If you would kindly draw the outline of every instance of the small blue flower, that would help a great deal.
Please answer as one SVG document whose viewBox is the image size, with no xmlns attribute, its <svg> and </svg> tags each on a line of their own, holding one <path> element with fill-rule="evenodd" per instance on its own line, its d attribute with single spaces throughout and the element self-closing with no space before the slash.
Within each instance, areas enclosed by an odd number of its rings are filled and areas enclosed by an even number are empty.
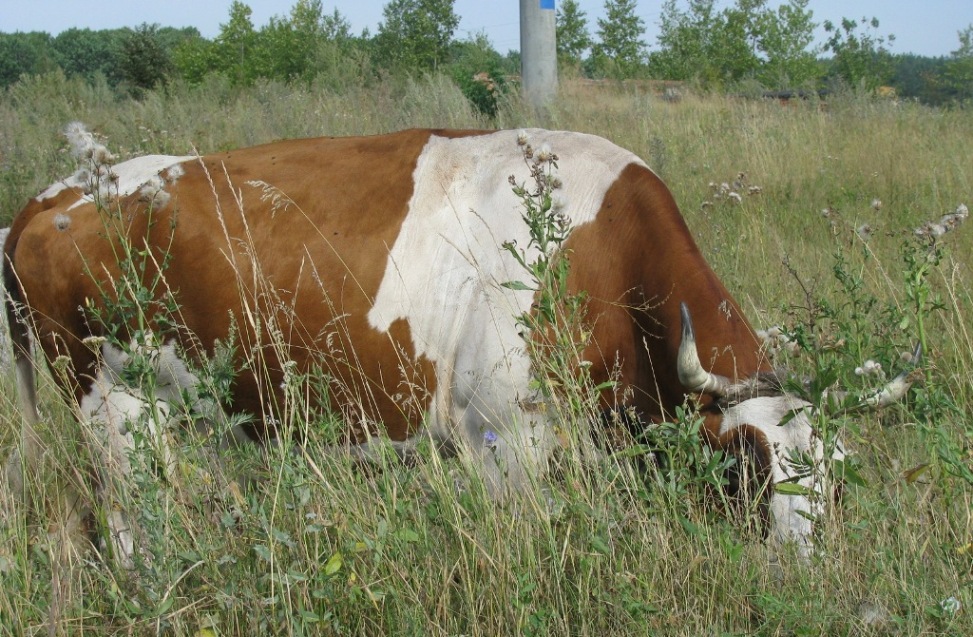
<svg viewBox="0 0 973 637">
<path fill-rule="evenodd" d="M 497 434 L 492 430 L 487 429 L 484 433 L 484 442 L 487 447 L 493 447 L 496 445 L 498 438 Z"/>
</svg>

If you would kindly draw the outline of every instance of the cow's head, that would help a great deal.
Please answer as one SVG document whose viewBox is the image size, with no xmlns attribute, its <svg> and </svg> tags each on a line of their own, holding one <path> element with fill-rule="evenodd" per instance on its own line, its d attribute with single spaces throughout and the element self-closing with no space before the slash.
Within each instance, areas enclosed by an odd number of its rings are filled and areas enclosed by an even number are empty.
<svg viewBox="0 0 973 637">
<path fill-rule="evenodd" d="M 815 405 L 787 390 L 779 373 L 765 373 L 737 382 L 705 370 L 698 357 L 692 321 L 686 305 L 681 304 L 682 336 L 679 349 L 677 367 L 680 381 L 688 392 L 710 395 L 722 413 L 717 440 L 721 447 L 737 452 L 747 451 L 760 473 L 768 480 L 766 495 L 769 512 L 769 536 L 775 542 L 794 542 L 804 557 L 813 550 L 813 521 L 823 516 L 828 494 L 832 493 L 831 462 L 846 459 L 842 441 L 835 436 L 826 441 L 815 426 L 817 415 Z M 885 406 L 902 399 L 911 385 L 909 372 L 903 372 L 889 383 L 860 401 L 855 407 L 865 408 Z M 917 347 L 912 362 L 917 365 L 922 348 Z"/>
</svg>

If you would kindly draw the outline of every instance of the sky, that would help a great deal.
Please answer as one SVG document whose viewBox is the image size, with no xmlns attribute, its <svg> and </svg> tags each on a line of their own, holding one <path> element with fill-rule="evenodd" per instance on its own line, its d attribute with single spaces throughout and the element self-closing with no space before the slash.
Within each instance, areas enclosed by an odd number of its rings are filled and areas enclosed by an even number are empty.
<svg viewBox="0 0 973 637">
<path fill-rule="evenodd" d="M 0 32 L 41 31 L 54 35 L 72 27 L 98 29 L 132 27 L 145 23 L 176 27 L 195 26 L 207 38 L 213 38 L 227 20 L 231 0 L 5 0 L 0 0 Z M 880 23 L 878 35 L 895 34 L 892 53 L 913 53 L 926 56 L 948 55 L 959 47 L 958 31 L 973 23 L 973 0 L 810 0 L 808 8 L 813 12 L 815 22 L 831 21 L 837 23 L 843 18 L 877 17 Z M 500 53 L 519 48 L 519 0 L 454 0 L 454 10 L 462 19 L 455 37 L 460 38 L 483 31 Z M 374 34 L 382 17 L 382 9 L 387 0 L 323 0 L 325 11 L 330 13 L 336 8 L 351 24 L 355 35 L 367 27 Z M 297 0 L 243 0 L 253 11 L 252 19 L 256 27 L 264 26 L 272 16 L 285 16 Z M 636 11 L 646 25 L 646 41 L 650 50 L 655 49 L 662 0 L 640 0 Z M 580 0 L 579 4 L 586 15 L 592 33 L 597 28 L 596 19 L 604 15 L 604 0 Z M 730 6 L 733 0 L 717 0 L 719 7 Z M 817 44 L 823 43 L 824 31 L 819 27 Z M 777 7 L 781 0 L 770 0 L 769 6 Z"/>
</svg>

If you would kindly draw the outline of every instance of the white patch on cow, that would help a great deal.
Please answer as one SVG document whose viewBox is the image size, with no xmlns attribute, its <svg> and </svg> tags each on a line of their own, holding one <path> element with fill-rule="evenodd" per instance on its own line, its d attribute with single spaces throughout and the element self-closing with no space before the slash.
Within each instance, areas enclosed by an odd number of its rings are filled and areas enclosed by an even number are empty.
<svg viewBox="0 0 973 637">
<path fill-rule="evenodd" d="M 415 187 L 399 236 L 390 250 L 385 273 L 368 318 L 370 326 L 385 333 L 398 318 L 408 322 L 416 355 L 425 357 L 435 364 L 438 385 L 428 423 L 431 434 L 440 441 L 469 448 L 482 461 L 490 490 L 515 489 L 541 472 L 554 444 L 549 424 L 530 385 L 530 365 L 515 317 L 530 309 L 533 293 L 503 288 L 502 283 L 527 279 L 528 274 L 501 245 L 509 240 L 526 250 L 530 236 L 522 217 L 522 203 L 514 194 L 507 180 L 512 174 L 520 184 L 530 180 L 516 131 L 502 131 L 493 134 L 456 139 L 432 136 L 418 159 L 413 176 Z M 564 187 L 558 193 L 575 228 L 593 221 L 610 186 L 628 164 L 645 165 L 637 156 L 597 137 L 578 133 L 531 130 L 526 132 L 535 148 L 547 147 L 559 156 L 558 171 Z M 486 431 L 495 431 L 499 439 L 489 447 L 483 443 Z M 527 253 L 528 263 L 537 257 L 536 250 Z"/>
<path fill-rule="evenodd" d="M 106 365 L 96 372 L 91 389 L 82 399 L 79 406 L 82 426 L 88 426 L 99 444 L 95 447 L 102 455 L 98 465 L 104 473 L 101 482 L 101 493 L 114 555 L 125 568 L 132 568 L 135 551 L 135 543 L 127 516 L 122 513 L 124 504 L 132 500 L 129 487 L 132 470 L 131 458 L 136 445 L 133 430 L 138 427 L 146 438 L 159 452 L 159 456 L 167 473 L 173 466 L 171 454 L 165 439 L 164 429 L 169 417 L 169 406 L 163 401 L 156 401 L 154 409 L 139 391 L 120 384 L 117 378 L 118 371 Z"/>
<path fill-rule="evenodd" d="M 111 186 L 111 194 L 123 197 L 130 195 L 137 191 L 151 179 L 163 171 L 177 175 L 182 168 L 172 173 L 175 167 L 196 157 L 188 156 L 147 155 L 134 158 L 112 166 L 110 171 L 119 178 Z M 36 197 L 37 202 L 58 196 L 65 190 L 70 189 L 82 192 L 88 187 L 90 179 L 88 173 L 79 171 L 70 177 L 51 185 Z M 67 209 L 71 209 L 95 201 L 90 194 L 79 194 L 79 199 Z"/>
<path fill-rule="evenodd" d="M 217 405 L 198 399 L 198 379 L 180 358 L 173 343 L 154 345 L 150 334 L 147 346 L 131 344 L 131 351 L 147 358 L 155 376 L 151 399 L 140 389 L 125 385 L 121 378 L 133 355 L 107 343 L 101 344 L 101 359 L 89 392 L 79 401 L 80 420 L 93 434 L 102 457 L 98 465 L 105 473 L 100 481 L 102 498 L 114 554 L 123 566 L 131 567 L 136 549 L 135 539 L 125 505 L 138 497 L 132 491 L 132 462 L 137 442 L 136 431 L 141 433 L 138 437 L 149 449 L 169 481 L 174 479 L 175 460 L 169 442 L 172 408 L 189 408 L 202 418 L 217 419 L 222 414 Z"/>
<path fill-rule="evenodd" d="M 786 495 L 772 491 L 770 495 L 771 537 L 779 543 L 793 542 L 802 556 L 808 556 L 813 548 L 813 520 L 822 516 L 827 493 L 826 472 L 823 467 L 824 445 L 811 426 L 809 419 L 811 405 L 805 401 L 789 395 L 770 397 L 758 397 L 741 402 L 725 412 L 721 427 L 721 435 L 747 424 L 762 432 L 768 442 L 773 485 L 790 480 L 817 494 L 813 499 L 803 495 Z M 791 459 L 796 456 L 807 456 L 813 460 L 814 470 L 809 472 L 806 466 L 795 466 Z M 839 440 L 832 457 L 836 460 L 845 459 L 843 448 Z M 793 412 L 794 416 L 783 425 L 779 424 Z"/>
<path fill-rule="evenodd" d="M 34 198 L 38 202 L 56 197 L 65 190 L 70 189 L 79 189 L 84 187 L 83 180 L 79 178 L 77 173 L 70 177 L 52 184 Z"/>
</svg>

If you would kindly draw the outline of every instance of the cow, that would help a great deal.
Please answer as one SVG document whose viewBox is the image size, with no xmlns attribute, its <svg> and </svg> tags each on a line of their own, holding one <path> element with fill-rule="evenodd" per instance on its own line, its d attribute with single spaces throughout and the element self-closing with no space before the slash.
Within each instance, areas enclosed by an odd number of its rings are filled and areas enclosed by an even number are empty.
<svg viewBox="0 0 973 637">
<path fill-rule="evenodd" d="M 224 410 L 252 415 L 242 433 L 261 440 L 274 438 L 289 375 L 322 368 L 328 381 L 327 406 L 344 415 L 346 446 L 366 457 L 379 439 L 405 454 L 424 438 L 447 453 L 457 451 L 478 467 L 490 492 L 501 498 L 541 478 L 558 443 L 551 413 L 539 395 L 520 317 L 535 311 L 536 289 L 509 283 L 525 279 L 524 266 L 538 256 L 522 217 L 525 203 L 510 184 L 525 184 L 539 162 L 547 162 L 558 208 L 571 225 L 560 250 L 568 257 L 567 292 L 584 292 L 587 341 L 581 354 L 604 413 L 627 413 L 636 428 L 670 416 L 692 396 L 703 418 L 702 443 L 748 460 L 768 482 L 769 537 L 812 550 L 812 519 L 821 512 L 821 480 L 793 466 L 793 454 L 825 463 L 825 448 L 811 425 L 810 404 L 767 380 L 773 372 L 754 330 L 701 253 L 666 185 L 638 156 L 594 135 L 560 131 L 409 130 L 377 136 L 289 140 L 209 155 L 139 157 L 111 166 L 111 155 L 84 130 L 71 133 L 90 168 L 41 192 L 15 219 L 4 247 L 5 273 L 24 433 L 6 471 L 16 487 L 39 444 L 29 332 L 50 362 L 68 362 L 57 376 L 83 415 L 106 426 L 119 454 L 133 446 L 124 423 L 148 409 L 160 427 L 172 400 L 197 396 L 190 363 L 212 355 L 218 344 L 234 341 L 237 376 Z M 141 284 L 176 301 L 175 315 L 164 317 L 159 299 L 138 315 L 112 315 L 106 307 L 124 273 L 119 257 L 127 246 L 146 257 Z M 122 385 L 123 369 L 131 356 L 116 344 L 146 333 L 154 340 L 162 397 L 157 403 Z M 804 493 L 781 494 L 772 488 L 785 480 L 806 486 Z M 888 398 L 894 401 L 908 386 L 900 379 Z M 829 455 L 844 457 L 840 442 Z"/>
</svg>

